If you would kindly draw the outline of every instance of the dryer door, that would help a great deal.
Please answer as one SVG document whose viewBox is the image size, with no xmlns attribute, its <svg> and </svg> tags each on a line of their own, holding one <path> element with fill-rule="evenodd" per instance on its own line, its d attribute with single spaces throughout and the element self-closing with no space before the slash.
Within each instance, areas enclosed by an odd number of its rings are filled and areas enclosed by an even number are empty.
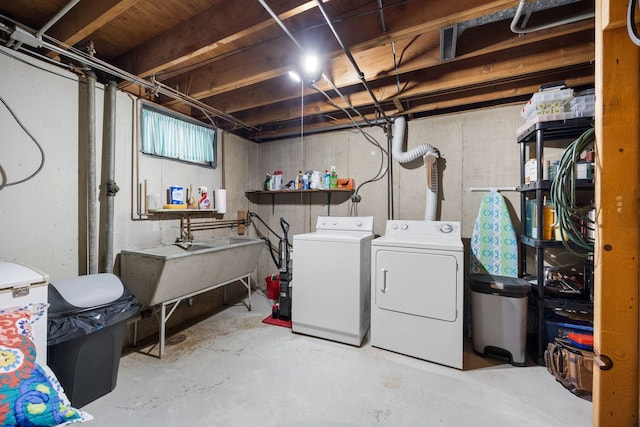
<svg viewBox="0 0 640 427">
<path fill-rule="evenodd" d="M 439 251 L 412 250 L 401 248 L 394 249 L 380 248 L 375 253 L 374 275 L 375 279 L 375 304 L 380 309 L 388 310 L 446 321 L 455 321 L 457 317 L 457 273 L 458 263 L 454 255 Z"/>
</svg>

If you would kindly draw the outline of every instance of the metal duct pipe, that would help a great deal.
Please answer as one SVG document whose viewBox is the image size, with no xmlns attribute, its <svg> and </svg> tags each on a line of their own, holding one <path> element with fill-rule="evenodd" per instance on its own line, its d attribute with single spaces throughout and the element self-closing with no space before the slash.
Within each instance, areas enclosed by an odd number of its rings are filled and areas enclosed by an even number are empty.
<svg viewBox="0 0 640 427">
<path fill-rule="evenodd" d="M 88 274 L 93 274 L 98 273 L 98 233 L 96 173 L 96 157 L 95 104 L 95 97 L 96 75 L 92 71 L 86 72 L 87 86 L 86 93 L 87 111 L 87 240 Z"/>
<path fill-rule="evenodd" d="M 596 14 L 592 12 L 561 20 L 547 24 L 544 24 L 529 28 L 519 27 L 518 23 L 522 16 L 524 9 L 527 5 L 527 0 L 520 0 L 520 1 L 510 26 L 511 31 L 517 34 L 526 34 L 546 29 L 579 21 L 581 20 L 593 18 Z M 530 10 L 525 18 L 525 22 L 532 12 L 535 1 L 532 5 Z"/>
<path fill-rule="evenodd" d="M 106 162 L 105 166 L 106 172 L 106 180 L 104 188 L 105 192 L 106 210 L 106 215 L 105 244 L 103 258 L 103 266 L 105 272 L 110 273 L 113 271 L 114 210 L 114 198 L 119 189 L 115 182 L 115 161 L 116 139 L 115 135 L 116 123 L 116 102 L 117 86 L 115 81 L 110 80 L 107 86 L 107 107 L 105 113 L 105 128 Z"/>
<path fill-rule="evenodd" d="M 337 32 L 326 11 L 323 4 L 323 0 L 317 0 L 318 7 L 337 41 L 352 64 L 360 80 L 372 99 L 375 106 L 388 123 L 389 119 L 379 103 L 375 95 L 372 91 L 365 78 L 363 72 L 359 68 L 353 56 Z"/>
</svg>

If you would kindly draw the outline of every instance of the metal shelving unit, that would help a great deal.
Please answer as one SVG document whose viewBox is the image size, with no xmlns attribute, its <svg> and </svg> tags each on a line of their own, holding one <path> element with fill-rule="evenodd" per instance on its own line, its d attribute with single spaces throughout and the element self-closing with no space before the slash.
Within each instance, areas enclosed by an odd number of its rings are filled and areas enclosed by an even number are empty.
<svg viewBox="0 0 640 427">
<path fill-rule="evenodd" d="M 577 138 L 593 126 L 593 118 L 570 119 L 535 123 L 518 136 L 517 141 L 520 146 L 520 185 L 516 188 L 520 193 L 521 204 L 520 209 L 522 221 L 522 228 L 525 229 L 526 208 L 527 200 L 536 200 L 536 218 L 537 228 L 535 237 L 529 236 L 522 232 L 520 238 L 520 251 L 521 255 L 519 260 L 520 276 L 526 276 L 534 272 L 535 283 L 532 295 L 537 310 L 536 335 L 536 355 L 538 364 L 544 365 L 543 354 L 546 346 L 545 327 L 546 314 L 545 309 L 557 309 L 572 310 L 582 313 L 592 313 L 593 303 L 588 300 L 561 298 L 545 295 L 545 271 L 544 256 L 549 250 L 565 248 L 563 242 L 543 239 L 543 210 L 545 196 L 549 195 L 552 181 L 542 179 L 543 172 L 544 147 L 546 142 L 573 139 Z M 527 159 L 527 146 L 535 151 L 537 181 L 525 182 L 525 163 Z M 594 191 L 594 180 L 576 180 L 576 189 L 582 191 Z M 533 248 L 535 255 L 535 271 L 528 271 L 527 260 L 527 248 Z"/>
</svg>

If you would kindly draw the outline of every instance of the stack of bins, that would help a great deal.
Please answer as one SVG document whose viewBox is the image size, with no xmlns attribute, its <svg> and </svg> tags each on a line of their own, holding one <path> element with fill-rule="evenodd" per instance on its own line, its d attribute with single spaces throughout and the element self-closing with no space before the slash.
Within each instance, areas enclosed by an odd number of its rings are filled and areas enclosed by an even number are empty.
<svg viewBox="0 0 640 427">
<path fill-rule="evenodd" d="M 474 274 L 469 277 L 469 283 L 471 290 L 472 334 L 473 350 L 482 355 L 489 353 L 499 356 L 506 356 L 513 365 L 520 366 L 524 365 L 526 357 L 526 343 L 527 297 L 531 289 L 530 283 L 523 279 L 483 274 Z"/>
<path fill-rule="evenodd" d="M 81 407 L 112 391 L 116 385 L 126 320 L 136 314 L 138 307 L 137 301 L 117 276 L 109 273 L 100 273 L 52 282 L 48 288 L 49 309 L 48 326 L 48 364 L 59 380 L 74 407 Z"/>
</svg>

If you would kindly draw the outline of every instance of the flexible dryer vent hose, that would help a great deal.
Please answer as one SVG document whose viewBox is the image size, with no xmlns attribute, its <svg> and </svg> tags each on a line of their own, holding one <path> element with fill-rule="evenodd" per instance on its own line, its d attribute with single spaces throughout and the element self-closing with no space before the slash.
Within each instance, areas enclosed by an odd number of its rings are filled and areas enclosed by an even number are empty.
<svg viewBox="0 0 640 427">
<path fill-rule="evenodd" d="M 395 118 L 392 145 L 392 154 L 394 159 L 400 163 L 406 163 L 414 160 L 422 156 L 425 164 L 427 175 L 427 189 L 425 211 L 425 220 L 436 220 L 438 193 L 438 177 L 437 160 L 439 153 L 436 148 L 428 144 L 422 144 L 405 152 L 402 151 L 406 127 L 406 118 L 402 116 Z"/>
</svg>

